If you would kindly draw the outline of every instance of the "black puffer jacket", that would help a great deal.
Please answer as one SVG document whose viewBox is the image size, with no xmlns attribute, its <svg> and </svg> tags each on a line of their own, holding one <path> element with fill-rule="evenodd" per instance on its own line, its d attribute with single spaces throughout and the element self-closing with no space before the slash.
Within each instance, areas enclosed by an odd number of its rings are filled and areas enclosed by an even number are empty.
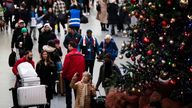
<svg viewBox="0 0 192 108">
<path fill-rule="evenodd" d="M 108 24 L 117 24 L 118 22 L 118 5 L 114 3 L 108 3 L 107 11 L 108 13 Z"/>
<path fill-rule="evenodd" d="M 42 50 L 42 47 L 45 45 L 47 45 L 47 43 L 49 40 L 53 40 L 56 39 L 56 35 L 51 31 L 45 32 L 44 30 L 39 36 L 38 43 L 39 44 L 38 47 L 39 54 Z"/>
<path fill-rule="evenodd" d="M 17 49 L 16 43 L 18 38 L 21 34 L 21 28 L 18 27 L 14 30 L 11 43 L 11 48 L 12 48 L 16 47 Z"/>
<path fill-rule="evenodd" d="M 25 51 L 30 50 L 31 51 L 33 47 L 33 43 L 30 35 L 29 34 L 25 37 L 22 35 L 19 36 L 16 42 L 16 46 L 18 49 L 25 50 Z M 22 44 L 20 47 L 19 44 L 22 43 Z"/>
</svg>

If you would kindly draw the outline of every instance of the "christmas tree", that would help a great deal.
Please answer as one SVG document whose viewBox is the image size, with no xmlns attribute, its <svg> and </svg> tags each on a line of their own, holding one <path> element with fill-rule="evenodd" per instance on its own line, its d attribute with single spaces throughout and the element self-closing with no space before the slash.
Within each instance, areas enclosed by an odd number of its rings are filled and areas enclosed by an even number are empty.
<svg viewBox="0 0 192 108">
<path fill-rule="evenodd" d="M 184 103 L 189 103 L 192 99 L 192 0 L 144 0 L 139 2 L 135 0 L 131 0 L 124 4 L 124 9 L 130 10 L 130 16 L 134 16 L 138 19 L 138 23 L 132 26 L 131 31 L 129 35 L 129 41 L 125 41 L 122 45 L 121 53 L 120 58 L 122 59 L 126 58 L 127 60 L 126 64 L 122 64 L 125 74 L 121 81 L 117 83 L 123 88 L 131 92 L 143 93 L 147 89 L 161 90 L 161 87 L 157 85 L 166 85 L 166 89 L 164 90 L 169 98 L 180 101 Z"/>
</svg>

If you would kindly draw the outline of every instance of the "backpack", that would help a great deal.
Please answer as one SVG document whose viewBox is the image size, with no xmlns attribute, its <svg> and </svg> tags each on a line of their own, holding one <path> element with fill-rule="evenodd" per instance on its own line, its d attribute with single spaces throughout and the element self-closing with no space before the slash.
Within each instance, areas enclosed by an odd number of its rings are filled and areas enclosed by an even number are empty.
<svg viewBox="0 0 192 108">
<path fill-rule="evenodd" d="M 13 67 L 14 63 L 15 65 L 16 59 L 16 52 L 14 51 L 13 50 L 9 56 L 8 62 L 10 67 Z"/>
<path fill-rule="evenodd" d="M 8 13 L 14 13 L 15 7 L 14 8 L 14 3 L 12 2 L 6 1 L 5 3 L 5 7 Z"/>
</svg>

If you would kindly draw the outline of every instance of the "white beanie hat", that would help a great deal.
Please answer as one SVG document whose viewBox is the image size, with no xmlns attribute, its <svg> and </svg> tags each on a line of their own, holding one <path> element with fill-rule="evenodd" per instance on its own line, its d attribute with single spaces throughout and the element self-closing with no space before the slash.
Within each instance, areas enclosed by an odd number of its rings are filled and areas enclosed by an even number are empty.
<svg viewBox="0 0 192 108">
<path fill-rule="evenodd" d="M 52 28 L 49 23 L 46 23 L 45 22 L 44 27 L 47 26 L 51 29 L 49 30 L 52 30 Z"/>
</svg>

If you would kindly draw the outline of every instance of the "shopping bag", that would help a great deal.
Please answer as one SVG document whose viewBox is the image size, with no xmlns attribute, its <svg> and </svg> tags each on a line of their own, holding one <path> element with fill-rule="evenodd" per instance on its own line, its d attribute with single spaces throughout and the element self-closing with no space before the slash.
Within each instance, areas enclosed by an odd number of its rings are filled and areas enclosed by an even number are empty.
<svg viewBox="0 0 192 108">
<path fill-rule="evenodd" d="M 80 19 L 80 23 L 84 23 L 84 24 L 88 23 L 88 18 L 86 16 L 82 15 Z"/>
<path fill-rule="evenodd" d="M 36 19 L 35 18 L 31 18 L 31 27 L 36 27 L 37 23 Z"/>
<path fill-rule="evenodd" d="M 15 65 L 16 59 L 16 52 L 14 51 L 13 50 L 9 56 L 9 58 L 8 62 L 10 67 L 13 67 L 14 63 Z"/>
</svg>

